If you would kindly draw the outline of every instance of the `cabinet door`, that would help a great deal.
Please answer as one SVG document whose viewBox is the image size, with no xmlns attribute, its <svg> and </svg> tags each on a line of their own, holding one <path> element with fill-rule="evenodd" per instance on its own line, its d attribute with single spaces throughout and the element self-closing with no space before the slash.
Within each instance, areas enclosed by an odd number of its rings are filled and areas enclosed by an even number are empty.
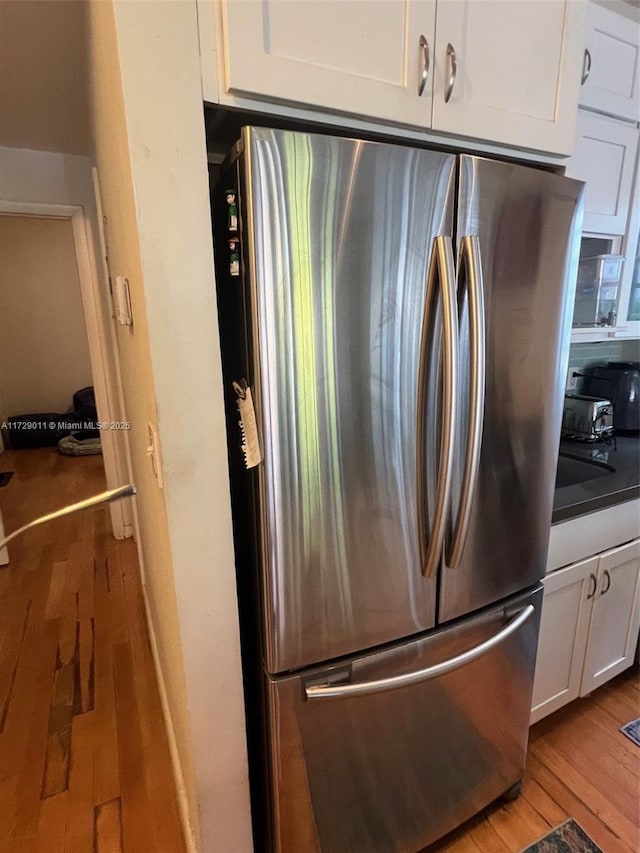
<svg viewBox="0 0 640 853">
<path fill-rule="evenodd" d="M 583 110 L 579 110 L 574 153 L 567 165 L 566 175 L 586 182 L 584 231 L 608 234 L 624 234 L 626 229 L 638 144 L 638 128 L 631 124 Z"/>
<path fill-rule="evenodd" d="M 623 243 L 622 252 L 626 259 L 623 269 L 619 301 L 618 326 L 626 327 L 626 332 L 629 336 L 640 337 L 640 164 L 637 157 L 634 185 L 630 203 L 630 211 L 627 228 Z"/>
<path fill-rule="evenodd" d="M 430 126 L 432 93 L 435 16 L 435 0 L 256 0 L 224 0 L 223 11 L 227 92 L 302 104 L 425 128 Z"/>
<path fill-rule="evenodd" d="M 598 591 L 594 600 L 580 695 L 584 696 L 630 666 L 635 652 L 640 622 L 639 584 L 640 574 L 640 539 L 601 555 L 598 576 Z"/>
<path fill-rule="evenodd" d="M 584 58 L 580 104 L 608 114 L 637 121 L 640 117 L 640 99 L 638 69 L 640 62 L 640 29 L 637 18 L 637 11 L 630 8 L 627 15 L 618 14 L 590 1 L 588 5 Z"/>
<path fill-rule="evenodd" d="M 438 4 L 436 41 L 436 72 L 434 92 L 433 125 L 435 129 L 521 147 L 568 155 L 573 148 L 583 46 L 585 3 L 572 0 L 546 0 L 542 2 L 505 2 L 500 0 L 441 0 Z"/>
<path fill-rule="evenodd" d="M 544 595 L 532 703 L 531 723 L 535 722 L 574 699 L 579 695 L 592 600 L 596 590 L 597 580 L 598 558 L 592 558 L 546 575 L 544 582 Z"/>
</svg>

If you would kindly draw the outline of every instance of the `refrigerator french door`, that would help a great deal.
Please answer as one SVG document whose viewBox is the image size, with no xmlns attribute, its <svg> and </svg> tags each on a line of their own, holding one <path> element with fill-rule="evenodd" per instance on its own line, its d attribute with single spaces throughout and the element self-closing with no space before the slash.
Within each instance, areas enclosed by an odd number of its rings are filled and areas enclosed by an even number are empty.
<svg viewBox="0 0 640 853">
<path fill-rule="evenodd" d="M 263 128 L 246 128 L 219 187 L 214 229 L 233 489 L 248 501 L 235 501 L 234 524 L 242 599 L 247 572 L 259 581 L 257 603 L 244 605 L 244 618 L 259 622 L 272 847 L 283 853 L 306 851 L 418 851 L 515 784 L 523 771 L 541 597 L 537 583 L 544 573 L 563 388 L 571 279 L 576 267 L 581 184 L 555 175 L 491 160 L 349 139 Z M 240 409 L 248 470 L 243 470 L 236 404 Z"/>
</svg>

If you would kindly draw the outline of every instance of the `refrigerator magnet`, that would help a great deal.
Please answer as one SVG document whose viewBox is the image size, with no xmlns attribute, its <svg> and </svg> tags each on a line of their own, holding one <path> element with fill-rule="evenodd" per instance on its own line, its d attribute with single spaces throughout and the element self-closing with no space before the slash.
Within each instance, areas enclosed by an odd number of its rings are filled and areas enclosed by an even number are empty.
<svg viewBox="0 0 640 853">
<path fill-rule="evenodd" d="M 228 208 L 228 230 L 235 233 L 238 229 L 238 222 L 237 209 L 236 192 L 232 188 L 225 191 Z"/>
<path fill-rule="evenodd" d="M 229 265 L 230 275 L 236 277 L 240 275 L 239 250 L 239 240 L 236 238 L 231 238 L 228 242 L 230 252 Z"/>
<path fill-rule="evenodd" d="M 257 466 L 262 460 L 262 453 L 260 447 L 254 407 L 251 390 L 248 386 L 246 380 L 242 379 L 240 383 L 234 381 L 232 385 L 236 394 L 236 403 L 240 417 L 239 424 L 241 435 L 241 447 L 244 457 L 245 467 L 249 469 Z"/>
</svg>

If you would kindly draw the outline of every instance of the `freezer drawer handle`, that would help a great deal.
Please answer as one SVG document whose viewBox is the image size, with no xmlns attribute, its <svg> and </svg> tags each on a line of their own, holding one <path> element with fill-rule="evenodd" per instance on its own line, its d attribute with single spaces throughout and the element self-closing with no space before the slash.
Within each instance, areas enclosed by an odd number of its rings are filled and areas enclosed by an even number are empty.
<svg viewBox="0 0 640 853">
<path fill-rule="evenodd" d="M 472 662 L 493 649 L 524 625 L 534 612 L 534 606 L 529 604 L 516 615 L 494 636 L 475 647 L 450 659 L 418 671 L 367 682 L 334 684 L 317 684 L 306 686 L 305 691 L 308 699 L 325 699 L 366 695 L 388 691 L 408 686 L 445 675 Z"/>
<path fill-rule="evenodd" d="M 467 536 L 479 469 L 484 413 L 486 358 L 484 290 L 480 244 L 475 234 L 462 237 L 458 268 L 461 285 L 458 290 L 458 311 L 461 316 L 463 305 L 465 279 L 467 284 L 469 307 L 470 367 L 469 413 L 462 484 L 457 517 L 453 529 L 450 549 L 445 548 L 445 562 L 450 569 L 458 568 Z"/>
<path fill-rule="evenodd" d="M 441 557 L 445 534 L 453 468 L 453 452 L 455 435 L 457 378 L 458 331 L 454 267 L 451 236 L 436 236 L 434 242 L 428 272 L 422 335 L 418 394 L 417 455 L 417 508 L 420 555 L 423 576 L 429 578 L 434 576 Z M 426 374 L 428 355 L 438 290 L 441 298 L 443 325 L 443 352 L 442 411 L 439 466 L 434 503 L 432 527 L 427 541 L 428 516 L 425 477 L 424 448 L 426 436 L 425 410 Z"/>
</svg>

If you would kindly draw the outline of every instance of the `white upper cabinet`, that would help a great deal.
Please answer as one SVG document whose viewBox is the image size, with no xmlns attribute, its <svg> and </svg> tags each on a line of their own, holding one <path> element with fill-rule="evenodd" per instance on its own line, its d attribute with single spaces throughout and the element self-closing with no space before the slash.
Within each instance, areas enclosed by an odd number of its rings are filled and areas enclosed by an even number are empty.
<svg viewBox="0 0 640 853">
<path fill-rule="evenodd" d="M 224 63 L 219 89 L 221 102 L 254 107 L 258 101 L 293 104 L 327 112 L 352 115 L 376 121 L 566 156 L 572 151 L 584 44 L 585 0 L 348 0 L 220 0 L 222 13 L 221 47 Z"/>
<path fill-rule="evenodd" d="M 422 128 L 430 126 L 436 0 L 259 0 L 225 0 L 223 5 L 226 69 L 226 90 L 232 93 L 312 106 L 331 111 L 349 113 Z"/>
<path fill-rule="evenodd" d="M 617 14 L 592 2 L 588 6 L 582 79 L 583 83 L 580 95 L 580 105 L 612 115 L 636 121 L 640 119 L 639 69 L 640 65 L 640 28 L 637 9 L 621 7 L 625 14 Z"/>
<path fill-rule="evenodd" d="M 560 0 L 504 2 L 500 0 L 441 0 L 438 4 L 436 36 L 436 69 L 433 114 L 433 127 L 447 132 L 555 153 L 570 154 L 573 147 L 584 35 L 584 3 Z"/>
<path fill-rule="evenodd" d="M 600 233 L 610 235 L 624 235 L 627 224 L 638 145 L 639 132 L 636 125 L 580 109 L 579 113 L 574 153 L 567 165 L 566 175 L 586 182 L 584 231 L 588 233 Z"/>
</svg>

